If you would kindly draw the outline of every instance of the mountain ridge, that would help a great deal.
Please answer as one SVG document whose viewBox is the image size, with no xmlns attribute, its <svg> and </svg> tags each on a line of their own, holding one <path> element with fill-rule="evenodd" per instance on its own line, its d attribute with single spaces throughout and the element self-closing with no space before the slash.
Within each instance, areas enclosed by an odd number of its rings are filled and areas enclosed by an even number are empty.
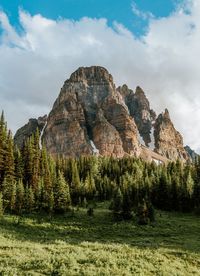
<svg viewBox="0 0 200 276">
<path fill-rule="evenodd" d="M 187 162 L 190 158 L 183 145 L 183 139 L 181 135 L 175 128 L 169 114 L 167 109 L 162 113 L 157 116 L 154 110 L 151 109 L 149 101 L 144 91 L 137 85 L 135 92 L 126 85 L 120 86 L 117 89 L 112 76 L 105 67 L 97 66 L 81 67 L 71 74 L 70 78 L 66 80 L 49 114 L 45 128 L 43 131 L 43 141 L 49 152 L 53 155 L 61 154 L 68 157 L 78 157 L 82 155 L 89 155 L 98 154 L 104 156 L 110 156 L 118 158 L 125 156 L 144 156 L 144 147 L 150 149 L 146 152 L 153 152 L 167 159 L 172 160 L 180 159 Z M 19 144 L 18 140 L 20 129 L 15 136 L 15 143 Z M 153 159 L 153 156 L 148 159 Z"/>
</svg>

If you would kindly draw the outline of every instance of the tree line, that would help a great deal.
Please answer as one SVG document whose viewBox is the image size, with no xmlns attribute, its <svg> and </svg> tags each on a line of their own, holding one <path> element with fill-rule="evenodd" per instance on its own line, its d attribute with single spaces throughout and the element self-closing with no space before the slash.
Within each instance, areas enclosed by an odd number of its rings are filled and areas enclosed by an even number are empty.
<svg viewBox="0 0 200 276">
<path fill-rule="evenodd" d="M 59 213 L 64 213 L 70 210 L 71 206 L 86 206 L 88 203 L 93 202 L 109 200 L 111 203 L 110 207 L 116 216 L 121 215 L 126 219 L 130 218 L 132 210 L 139 208 L 145 214 L 145 207 L 151 217 L 152 206 L 161 210 L 187 212 L 195 212 L 200 213 L 200 157 L 193 163 L 183 164 L 179 160 L 164 165 L 156 165 L 154 162 L 148 163 L 140 159 L 129 157 L 120 159 L 104 157 L 85 156 L 75 159 L 62 157 L 52 158 L 47 152 L 44 145 L 41 150 L 39 145 L 40 137 L 39 129 L 25 141 L 23 146 L 20 150 L 14 143 L 12 135 L 8 129 L 2 112 L 0 120 L 0 213 L 6 212 L 20 215 L 24 213 L 40 212 L 44 212 L 48 214 Z"/>
</svg>

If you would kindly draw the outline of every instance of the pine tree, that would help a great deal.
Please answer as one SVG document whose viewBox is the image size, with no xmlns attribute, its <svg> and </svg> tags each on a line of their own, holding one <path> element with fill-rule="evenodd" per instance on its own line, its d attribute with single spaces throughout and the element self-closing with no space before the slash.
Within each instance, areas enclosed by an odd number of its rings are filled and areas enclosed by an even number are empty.
<svg viewBox="0 0 200 276">
<path fill-rule="evenodd" d="M 23 178 L 24 169 L 23 166 L 23 161 L 22 156 L 20 150 L 16 147 L 14 152 L 14 156 L 15 170 L 15 174 L 16 180 L 24 179 Z"/>
<path fill-rule="evenodd" d="M 39 145 L 40 135 L 38 127 L 36 131 L 36 132 L 33 137 L 33 161 L 32 174 L 31 183 L 30 183 L 34 191 L 36 191 L 38 187 L 39 175 L 41 174 L 39 173 L 40 167 L 40 149 Z"/>
<path fill-rule="evenodd" d="M 200 214 L 200 157 L 199 157 L 195 160 L 194 171 L 194 186 L 192 198 L 193 202 L 193 206 L 195 210 L 196 213 Z"/>
<path fill-rule="evenodd" d="M 10 209 L 13 214 L 16 210 L 16 181 L 14 181 L 12 185 L 12 189 L 10 197 Z"/>
<path fill-rule="evenodd" d="M 6 145 L 7 133 L 6 124 L 4 118 L 4 113 L 2 112 L 0 120 L 0 189 L 1 191 L 1 186 L 3 182 L 4 178 L 5 170 L 5 153 Z"/>
<path fill-rule="evenodd" d="M 120 219 L 121 218 L 121 214 L 123 202 L 123 196 L 120 188 L 118 188 L 115 192 L 114 194 L 112 207 L 114 216 L 116 219 Z"/>
<path fill-rule="evenodd" d="M 33 134 L 32 136 L 28 138 L 25 142 L 22 150 L 22 154 L 24 167 L 24 178 L 23 182 L 29 185 L 31 185 L 32 181 L 33 169 L 33 164 L 34 152 L 33 145 L 34 141 Z"/>
<path fill-rule="evenodd" d="M 149 217 L 147 205 L 145 200 L 143 199 L 141 203 L 139 204 L 138 209 L 138 214 L 137 212 L 138 218 L 138 224 L 143 225 L 147 225 L 149 221 Z"/>
<path fill-rule="evenodd" d="M 14 181 L 15 177 L 15 171 L 14 154 L 14 148 L 12 135 L 10 131 L 9 130 L 7 137 L 5 151 L 5 163 L 4 167 L 5 173 L 5 177 L 6 177 L 8 181 Z"/>
<path fill-rule="evenodd" d="M 81 188 L 81 184 L 78 170 L 76 160 L 73 160 L 71 166 L 72 181 L 71 184 L 71 190 L 73 203 L 76 204 L 78 203 L 78 200 Z"/>
<path fill-rule="evenodd" d="M 16 186 L 16 185 L 15 181 L 10 180 L 5 177 L 3 182 L 2 185 L 2 189 L 3 201 L 4 209 L 9 210 L 7 211 L 13 210 L 15 202 Z"/>
<path fill-rule="evenodd" d="M 95 195 L 96 189 L 94 179 L 92 175 L 90 174 L 92 173 L 88 173 L 88 174 L 85 180 L 84 185 L 84 195 L 86 196 L 87 200 L 90 199 L 90 200 L 93 199 L 94 195 Z"/>
<path fill-rule="evenodd" d="M 132 218 L 132 213 L 131 215 L 132 209 L 132 203 L 130 198 L 130 194 L 128 190 L 126 190 L 123 195 L 122 208 L 122 215 L 125 220 L 128 220 Z"/>
<path fill-rule="evenodd" d="M 160 209 L 165 210 L 169 210 L 170 205 L 169 204 L 169 186 L 167 174 L 165 168 L 164 168 L 161 173 L 160 179 L 159 182 L 156 193 L 157 193 L 156 198 L 156 206 Z"/>
<path fill-rule="evenodd" d="M 179 188 L 180 184 L 179 176 L 175 175 L 172 175 L 172 182 L 170 192 L 170 209 L 174 211 L 178 211 L 180 206 L 179 198 L 180 186 Z"/>
<path fill-rule="evenodd" d="M 53 187 L 53 181 L 51 171 L 50 163 L 50 159 L 48 155 L 45 147 L 43 145 L 41 156 L 41 176 L 43 180 L 42 194 L 43 202 L 43 208 L 46 212 L 50 212 L 51 206 L 50 207 L 51 198 L 51 194 Z"/>
<path fill-rule="evenodd" d="M 57 213 L 63 213 L 70 209 L 71 203 L 71 199 L 69 190 L 69 186 L 66 182 L 62 173 L 59 170 L 58 175 L 54 189 L 54 208 Z"/>
<path fill-rule="evenodd" d="M 24 207 L 24 201 L 25 193 L 23 183 L 21 179 L 19 180 L 18 180 L 16 188 L 16 212 L 19 216 L 22 212 Z"/>
<path fill-rule="evenodd" d="M 25 190 L 25 198 L 26 212 L 28 213 L 32 213 L 33 209 L 34 211 L 35 204 L 35 200 L 33 191 L 31 186 L 29 187 L 27 186 Z"/>
<path fill-rule="evenodd" d="M 54 194 L 52 189 L 49 200 L 49 211 L 50 215 L 52 215 L 54 210 Z"/>
<path fill-rule="evenodd" d="M 3 196 L 1 191 L 0 194 L 0 219 L 2 217 L 4 213 L 3 202 Z"/>
</svg>

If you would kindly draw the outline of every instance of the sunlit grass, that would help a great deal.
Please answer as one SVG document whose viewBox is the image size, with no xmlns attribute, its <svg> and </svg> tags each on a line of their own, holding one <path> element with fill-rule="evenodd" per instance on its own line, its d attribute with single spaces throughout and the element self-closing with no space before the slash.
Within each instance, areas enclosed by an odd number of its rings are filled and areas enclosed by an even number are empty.
<svg viewBox="0 0 200 276">
<path fill-rule="evenodd" d="M 131 222 L 114 222 L 111 214 L 105 205 L 100 204 L 95 211 L 94 217 L 88 217 L 85 209 L 81 209 L 72 215 L 55 217 L 51 220 L 46 217 L 30 216 L 25 218 L 20 221 L 14 216 L 5 216 L 0 225 L 0 275 L 200 275 L 200 218 L 192 215 L 171 213 L 157 212 L 157 222 L 155 225 L 143 226 L 138 226 L 133 219 Z"/>
</svg>

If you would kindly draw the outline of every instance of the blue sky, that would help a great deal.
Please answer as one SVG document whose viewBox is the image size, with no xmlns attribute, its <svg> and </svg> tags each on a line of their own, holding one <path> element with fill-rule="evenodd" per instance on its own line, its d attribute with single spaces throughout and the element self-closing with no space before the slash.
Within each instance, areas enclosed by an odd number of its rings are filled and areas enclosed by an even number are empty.
<svg viewBox="0 0 200 276">
<path fill-rule="evenodd" d="M 134 35 L 140 35 L 144 33 L 147 24 L 147 20 L 144 20 L 135 15 L 132 11 L 132 7 L 133 1 L 131 0 L 55 0 L 18 0 L 20 1 L 12 0 L 0 0 L 0 7 L 8 16 L 10 21 L 13 25 L 18 26 L 18 11 L 19 7 L 27 11 L 32 15 L 39 13 L 43 16 L 48 18 L 55 19 L 59 17 L 67 18 L 77 20 L 85 16 L 93 18 L 105 18 L 108 20 L 108 24 L 112 24 L 113 21 L 117 21 L 121 23 L 130 30 L 136 34 Z M 145 13 L 147 12 L 152 13 L 156 17 L 166 17 L 174 10 L 175 4 L 179 0 L 135 0 L 134 2 L 139 10 Z"/>
</svg>

